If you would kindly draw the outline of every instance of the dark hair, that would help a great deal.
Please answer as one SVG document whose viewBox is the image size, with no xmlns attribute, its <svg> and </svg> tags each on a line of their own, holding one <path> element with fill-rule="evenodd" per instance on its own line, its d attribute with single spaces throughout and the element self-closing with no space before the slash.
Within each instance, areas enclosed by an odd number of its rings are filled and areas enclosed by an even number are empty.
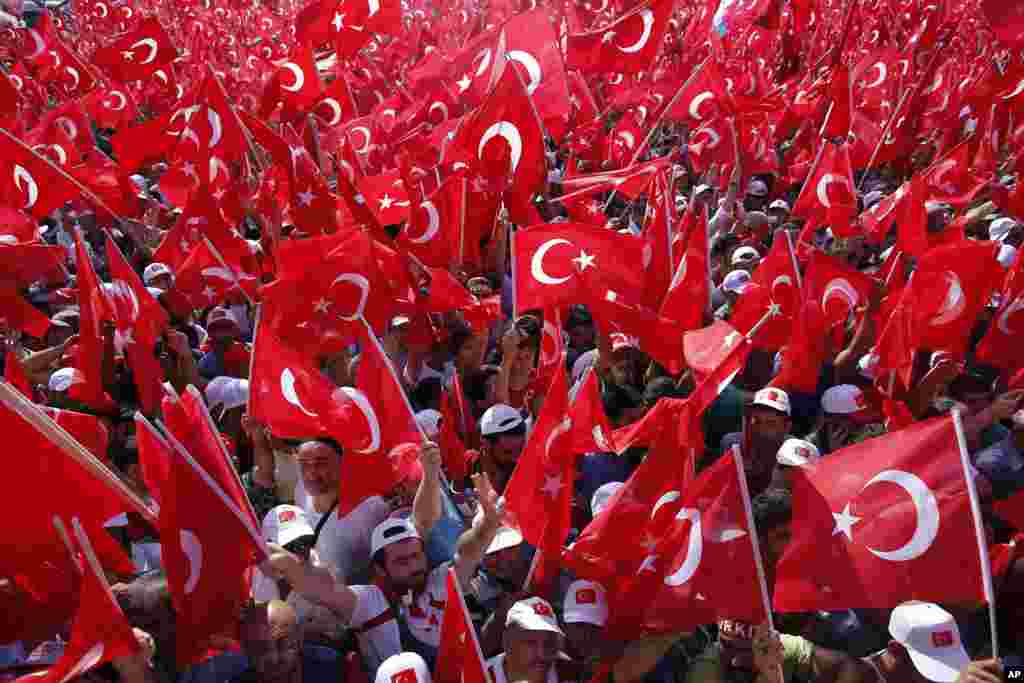
<svg viewBox="0 0 1024 683">
<path fill-rule="evenodd" d="M 601 398 L 604 409 L 609 419 L 618 422 L 628 410 L 642 406 L 643 398 L 634 388 L 610 384 L 602 390 Z"/>
<path fill-rule="evenodd" d="M 460 321 L 452 321 L 448 326 L 448 351 L 453 356 L 457 356 L 465 344 L 474 337 L 474 333 L 471 327 Z"/>
<path fill-rule="evenodd" d="M 410 393 L 410 399 L 417 410 L 432 408 L 436 409 L 440 400 L 443 390 L 441 379 L 436 377 L 429 377 L 421 380 L 414 386 Z"/>
<path fill-rule="evenodd" d="M 756 530 L 759 535 L 763 535 L 772 530 L 791 523 L 793 514 L 792 507 L 792 498 L 789 491 L 781 488 L 770 488 L 755 496 L 751 501 L 753 521 Z"/>
<path fill-rule="evenodd" d="M 484 440 L 491 443 L 495 442 L 499 437 L 506 436 L 521 436 L 526 434 L 526 422 L 522 422 L 514 428 L 493 434 L 481 435 Z"/>
</svg>

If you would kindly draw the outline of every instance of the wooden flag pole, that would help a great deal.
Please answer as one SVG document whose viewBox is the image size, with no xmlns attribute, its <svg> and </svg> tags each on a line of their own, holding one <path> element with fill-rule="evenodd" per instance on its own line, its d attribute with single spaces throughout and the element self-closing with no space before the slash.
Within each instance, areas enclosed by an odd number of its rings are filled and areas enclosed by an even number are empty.
<svg viewBox="0 0 1024 683">
<path fill-rule="evenodd" d="M 997 623 L 996 603 L 992 580 L 990 559 L 979 499 L 970 462 L 962 420 L 961 410 L 957 409 L 953 411 L 953 420 L 964 474 L 967 487 L 977 540 L 982 579 L 982 586 L 985 599 L 988 604 L 989 620 L 991 635 L 991 658 L 999 658 L 999 647 Z"/>
<path fill-rule="evenodd" d="M 122 495 L 145 520 L 155 527 L 157 523 L 157 517 L 153 510 L 113 472 L 36 405 L 28 400 L 16 389 L 6 381 L 0 380 L 0 402 L 43 435 L 49 441 L 82 467 L 89 471 L 91 475 L 101 480 Z"/>
</svg>

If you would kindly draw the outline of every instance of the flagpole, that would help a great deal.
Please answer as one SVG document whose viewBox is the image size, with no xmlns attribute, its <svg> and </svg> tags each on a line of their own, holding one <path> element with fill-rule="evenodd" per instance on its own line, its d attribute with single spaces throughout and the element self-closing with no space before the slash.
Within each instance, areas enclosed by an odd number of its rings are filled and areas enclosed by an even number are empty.
<svg viewBox="0 0 1024 683">
<path fill-rule="evenodd" d="M 512 228 L 511 221 L 507 226 L 508 234 L 508 240 L 510 259 L 510 264 L 512 276 L 512 297 L 513 321 L 518 317 L 517 284 L 516 254 L 515 245 L 515 232 Z"/>
<path fill-rule="evenodd" d="M 989 622 L 991 633 L 991 657 L 999 658 L 999 650 L 995 596 L 992 581 L 990 560 L 978 495 L 970 463 L 960 409 L 956 409 L 952 412 L 961 461 L 967 486 L 978 546 L 984 595 L 988 604 Z"/>
<path fill-rule="evenodd" d="M 361 314 L 358 318 L 366 328 L 367 336 L 380 354 L 386 367 L 399 389 L 402 399 L 412 421 L 421 437 L 423 444 L 430 441 L 419 422 L 415 418 L 415 412 L 394 367 L 389 357 L 384 350 L 371 326 Z"/>
<path fill-rule="evenodd" d="M 802 290 L 802 279 L 799 268 L 791 235 L 789 231 L 784 229 L 779 230 L 782 232 L 786 240 L 792 266 L 797 279 L 797 287 Z"/>
<path fill-rule="evenodd" d="M 258 342 L 258 333 L 262 315 L 262 306 L 257 304 L 253 329 L 253 341 L 249 359 L 249 380 L 251 383 L 253 375 L 256 346 Z M 251 404 L 252 392 L 250 391 L 247 396 L 246 407 L 246 414 L 252 415 Z"/>
<path fill-rule="evenodd" d="M 649 142 L 651 138 L 667 114 L 672 108 L 680 96 L 687 88 L 702 70 L 711 57 L 706 57 L 693 71 L 689 77 L 683 84 L 662 111 L 659 117 L 651 127 L 634 156 L 629 165 L 633 165 L 639 157 Z"/>
<path fill-rule="evenodd" d="M 219 438 L 219 431 L 214 423 L 203 398 L 199 391 L 195 386 L 190 384 L 186 388 L 186 392 L 193 396 L 208 427 L 215 436 L 218 445 L 218 449 L 227 465 L 240 489 L 244 492 L 245 488 L 241 481 L 237 471 L 228 453 L 223 439 Z M 251 513 L 254 526 L 259 526 L 261 523 L 248 496 L 243 496 L 249 511 Z"/>
<path fill-rule="evenodd" d="M 165 425 L 158 420 L 157 423 L 161 428 L 172 448 L 172 452 L 176 452 L 216 495 L 225 506 L 234 514 L 236 518 L 243 526 L 257 546 L 269 557 L 270 552 L 265 541 L 257 531 L 252 526 L 244 513 L 240 510 L 211 476 L 188 452 Z M 138 414 L 151 429 L 153 425 L 142 415 Z"/>
<path fill-rule="evenodd" d="M 31 402 L 5 380 L 0 380 L 0 403 L 26 421 L 50 442 L 67 456 L 122 495 L 149 524 L 156 526 L 157 518 L 154 513 L 137 494 L 90 452 L 35 404 Z"/>
<path fill-rule="evenodd" d="M 744 507 L 744 512 L 750 533 L 752 548 L 761 595 L 762 605 L 766 615 L 768 627 L 774 636 L 775 630 L 766 578 L 757 530 L 754 522 L 752 508 L 743 461 L 739 445 L 735 445 L 731 448 Z M 778 678 L 778 683 L 785 683 L 785 677 L 781 664 L 777 664 L 776 671 Z"/>
<path fill-rule="evenodd" d="M 52 521 L 54 527 L 68 551 L 74 565 L 78 570 L 80 574 L 84 574 L 84 568 L 77 556 L 74 546 L 68 533 L 67 528 L 63 521 L 58 515 L 54 515 Z"/>
</svg>

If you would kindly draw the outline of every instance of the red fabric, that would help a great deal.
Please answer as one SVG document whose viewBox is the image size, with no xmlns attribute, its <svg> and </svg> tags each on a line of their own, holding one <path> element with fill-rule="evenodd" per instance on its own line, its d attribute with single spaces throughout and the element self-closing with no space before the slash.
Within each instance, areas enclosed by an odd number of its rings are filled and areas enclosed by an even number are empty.
<svg viewBox="0 0 1024 683">
<path fill-rule="evenodd" d="M 468 612 L 455 570 L 450 568 L 447 574 L 447 597 L 441 625 L 439 650 L 433 678 L 438 683 L 488 683 L 485 665 L 473 623 Z M 401 680 L 397 683 L 406 683 Z"/>
<path fill-rule="evenodd" d="M 601 400 L 598 376 L 596 370 L 591 370 L 576 395 L 571 407 L 572 427 L 572 440 L 571 451 L 573 455 L 591 452 L 607 452 L 615 450 L 612 441 L 612 430 Z"/>
<path fill-rule="evenodd" d="M 970 603 L 984 601 L 976 532 L 952 418 L 937 418 L 850 446 L 821 461 L 814 470 L 798 469 L 793 488 L 794 506 L 793 537 L 776 569 L 774 608 L 783 611 L 804 611 L 858 608 L 887 608 L 911 599 L 944 603 Z M 950 557 L 958 557 L 958 581 L 950 582 L 946 573 Z M 844 528 L 841 515 L 851 520 Z M 893 553 L 888 558 L 878 553 Z"/>
<path fill-rule="evenodd" d="M 851 223 L 853 217 L 857 210 L 857 203 L 848 143 L 837 144 L 824 140 L 820 144 L 824 145 L 819 162 L 805 184 L 802 192 L 794 204 L 793 215 L 817 220 L 821 224 L 828 224 L 836 236 L 843 238 L 850 237 L 856 232 Z"/>
<path fill-rule="evenodd" d="M 110 459 L 108 454 L 109 438 L 109 431 L 100 418 L 94 415 L 79 412 L 48 407 L 41 408 L 49 417 L 101 461 L 109 465 Z"/>
<path fill-rule="evenodd" d="M 567 67 L 586 74 L 605 72 L 620 73 L 624 72 L 633 73 L 647 70 L 658 53 L 664 39 L 674 4 L 667 0 L 651 0 L 625 14 L 612 23 L 600 29 L 578 34 L 570 34 L 567 39 Z M 611 40 L 604 37 L 610 32 L 615 33 Z"/>
<path fill-rule="evenodd" d="M 115 659 L 133 654 L 140 649 L 132 629 L 114 597 L 100 566 L 93 564 L 93 549 L 86 536 L 75 532 L 68 521 L 69 517 L 62 520 L 68 533 L 76 538 L 74 550 L 84 570 L 79 590 L 78 605 L 71 631 L 71 636 L 59 660 L 43 673 L 20 679 L 50 683 L 57 683 L 81 676 L 96 667 Z"/>
<path fill-rule="evenodd" d="M 75 231 L 74 236 L 76 247 L 77 283 L 80 314 L 78 350 L 74 366 L 83 375 L 83 381 L 74 383 L 69 391 L 69 396 L 97 410 L 106 411 L 113 407 L 111 399 L 104 391 L 103 363 L 104 345 L 100 322 L 113 320 L 110 303 L 102 290 L 80 233 Z"/>
<path fill-rule="evenodd" d="M 163 437 L 144 419 L 138 416 L 135 420 L 137 446 L 142 477 L 148 491 L 159 506 L 164 495 L 174 495 L 170 488 L 171 469 L 173 456 Z"/>
<path fill-rule="evenodd" d="M 666 294 L 661 304 L 660 315 L 678 323 L 683 331 L 694 330 L 702 326 L 705 314 L 710 305 L 710 283 L 709 250 L 706 210 L 702 207 L 695 209 L 692 202 L 682 220 L 686 230 L 677 236 L 679 242 L 673 241 L 673 256 L 680 253 Z"/>
<path fill-rule="evenodd" d="M 32 382 L 26 373 L 24 368 L 20 360 L 14 351 L 8 351 L 5 356 L 4 367 L 4 379 L 13 386 L 29 400 L 33 400 L 35 394 Z"/>
<path fill-rule="evenodd" d="M 37 219 L 41 219 L 70 200 L 78 198 L 80 194 L 78 187 L 57 171 L 53 165 L 7 135 L 0 135 L 0 171 L 4 180 L 0 187 L 0 198 L 6 206 L 21 207 Z"/>
<path fill-rule="evenodd" d="M 547 390 L 541 411 L 522 451 L 504 493 L 506 511 L 527 542 L 533 544 L 548 559 L 535 567 L 532 582 L 534 586 L 547 586 L 557 571 L 557 559 L 571 526 L 571 504 L 575 471 L 571 437 L 572 419 L 569 414 L 567 377 L 564 364 L 560 364 Z"/>
<path fill-rule="evenodd" d="M 1004 280 L 1001 293 L 1001 301 L 986 332 L 976 350 L 978 360 L 991 364 L 1011 374 L 1024 365 L 1024 361 L 1019 353 L 1019 338 L 1016 332 L 1022 322 L 1021 310 L 1024 310 L 1024 259 L 1019 254 Z"/>
</svg>

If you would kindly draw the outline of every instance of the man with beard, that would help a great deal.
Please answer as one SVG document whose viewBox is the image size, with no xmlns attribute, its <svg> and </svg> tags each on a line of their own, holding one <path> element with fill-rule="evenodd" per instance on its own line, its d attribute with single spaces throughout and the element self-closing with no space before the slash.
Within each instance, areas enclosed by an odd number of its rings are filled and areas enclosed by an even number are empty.
<svg viewBox="0 0 1024 683">
<path fill-rule="evenodd" d="M 274 600 L 248 609 L 243 615 L 240 626 L 240 640 L 242 648 L 249 662 L 249 669 L 233 679 L 231 683 L 325 683 L 338 680 L 341 674 L 341 660 L 336 652 L 328 648 L 304 644 L 303 633 L 293 608 L 284 602 Z"/>
<path fill-rule="evenodd" d="M 476 519 L 472 528 L 466 532 L 454 559 L 430 570 L 424 548 L 423 535 L 410 520 L 398 518 L 387 519 L 374 528 L 371 539 L 371 553 L 375 577 L 371 585 L 347 585 L 322 569 L 310 566 L 282 548 L 271 546 L 271 557 L 261 568 L 267 575 L 286 579 L 295 591 L 314 602 L 328 607 L 356 633 L 368 674 L 372 677 L 382 662 L 390 656 L 403 651 L 416 652 L 433 667 L 440 641 L 440 629 L 447 598 L 446 575 L 449 567 L 453 567 L 464 591 L 469 589 L 469 580 L 476 572 L 500 525 L 500 515 L 496 507 L 497 496 L 484 474 L 473 477 L 483 514 Z"/>
<path fill-rule="evenodd" d="M 778 452 L 784 441 L 790 436 L 789 432 L 792 427 L 789 397 L 785 391 L 769 386 L 757 392 L 744 417 L 743 432 L 735 432 L 727 434 L 722 438 L 722 452 L 726 452 L 734 446 L 739 446 L 746 470 L 747 481 L 751 496 L 755 496 L 770 486 Z"/>
</svg>

